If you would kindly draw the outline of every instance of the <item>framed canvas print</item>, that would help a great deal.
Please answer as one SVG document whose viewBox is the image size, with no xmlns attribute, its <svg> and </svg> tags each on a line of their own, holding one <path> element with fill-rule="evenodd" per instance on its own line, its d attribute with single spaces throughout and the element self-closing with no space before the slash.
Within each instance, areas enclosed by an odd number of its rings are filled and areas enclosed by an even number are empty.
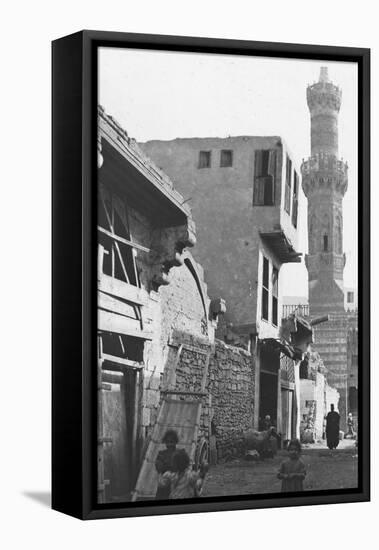
<svg viewBox="0 0 379 550">
<path fill-rule="evenodd" d="M 85 31 L 54 41 L 53 47 L 53 508 L 84 519 L 363 501 L 369 500 L 369 356 L 369 58 L 367 49 Z"/>
</svg>

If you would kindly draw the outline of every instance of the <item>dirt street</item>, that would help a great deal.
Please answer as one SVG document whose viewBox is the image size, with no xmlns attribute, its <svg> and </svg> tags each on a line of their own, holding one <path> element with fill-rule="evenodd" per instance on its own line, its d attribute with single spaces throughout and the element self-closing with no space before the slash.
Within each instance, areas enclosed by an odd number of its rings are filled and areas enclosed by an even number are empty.
<svg viewBox="0 0 379 550">
<path fill-rule="evenodd" d="M 280 464 L 288 455 L 286 451 L 279 451 L 275 458 L 262 461 L 248 461 L 240 459 L 210 467 L 204 486 L 203 497 L 212 496 L 251 494 L 281 492 L 281 481 L 276 478 Z M 331 451 L 322 445 L 313 445 L 303 449 L 302 458 L 306 467 L 307 473 L 304 485 L 304 490 L 317 490 L 351 488 L 357 487 L 358 480 L 358 462 L 354 442 L 343 441 L 337 450 Z"/>
</svg>

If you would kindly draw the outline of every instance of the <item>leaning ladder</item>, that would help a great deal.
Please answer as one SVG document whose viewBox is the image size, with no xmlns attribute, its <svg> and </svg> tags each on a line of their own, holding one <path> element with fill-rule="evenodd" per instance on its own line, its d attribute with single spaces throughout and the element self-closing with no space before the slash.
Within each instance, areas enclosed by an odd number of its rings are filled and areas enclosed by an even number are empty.
<svg viewBox="0 0 379 550">
<path fill-rule="evenodd" d="M 188 452 L 192 463 L 195 456 L 202 409 L 202 398 L 208 395 L 205 391 L 211 350 L 204 350 L 196 348 L 197 352 L 205 354 L 206 359 L 199 392 L 169 389 L 173 382 L 175 371 L 179 363 L 180 357 L 184 348 L 193 349 L 190 345 L 180 344 L 173 364 L 167 376 L 166 389 L 161 392 L 163 396 L 155 425 L 147 448 L 132 497 L 132 501 L 136 501 L 138 498 L 151 499 L 155 497 L 157 485 L 157 474 L 155 468 L 155 461 L 160 448 L 163 435 L 170 426 L 183 435 L 180 446 Z M 185 397 L 198 397 L 198 400 L 186 400 Z"/>
</svg>

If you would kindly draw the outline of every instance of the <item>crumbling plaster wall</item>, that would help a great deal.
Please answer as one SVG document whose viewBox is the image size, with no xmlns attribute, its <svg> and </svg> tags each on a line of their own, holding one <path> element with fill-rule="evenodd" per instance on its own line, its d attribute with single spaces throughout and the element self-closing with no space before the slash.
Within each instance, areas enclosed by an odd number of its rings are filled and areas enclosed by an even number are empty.
<svg viewBox="0 0 379 550">
<path fill-rule="evenodd" d="M 161 399 L 161 389 L 175 389 L 183 391 L 200 391 L 201 380 L 205 366 L 206 353 L 200 353 L 210 351 L 214 338 L 214 325 L 209 319 L 209 302 L 201 268 L 193 260 L 189 252 L 184 252 L 183 257 L 183 265 L 170 269 L 170 283 L 166 286 L 161 286 L 157 292 L 151 291 L 149 295 L 149 301 L 144 311 L 145 317 L 150 320 L 153 338 L 145 343 L 144 360 L 144 378 L 141 407 L 141 436 L 144 441 L 155 425 Z M 202 422 L 202 433 L 208 437 L 208 422 L 205 418 Z M 178 349 L 182 343 L 184 347 L 177 362 Z M 207 413 L 207 402 L 203 402 L 203 414 Z"/>
<path fill-rule="evenodd" d="M 205 367 L 206 351 L 210 353 L 209 366 L 205 389 L 209 392 L 209 397 L 203 397 L 199 437 L 203 437 L 208 441 L 212 431 L 211 420 L 216 431 L 217 450 L 219 457 L 224 457 L 234 452 L 236 442 L 243 431 L 253 426 L 255 385 L 254 376 L 255 363 L 250 353 L 214 339 L 216 322 L 209 318 L 209 300 L 205 283 L 203 270 L 193 259 L 189 252 L 184 252 L 182 266 L 172 267 L 169 273 L 169 284 L 147 292 L 148 298 L 143 308 L 143 318 L 152 335 L 152 339 L 145 341 L 143 382 L 140 394 L 140 448 L 142 454 L 148 438 L 155 424 L 161 400 L 161 390 L 169 388 L 184 391 L 199 391 Z M 147 221 L 139 213 L 131 211 L 130 220 L 131 233 L 137 242 L 150 246 L 152 230 Z M 151 273 L 147 254 L 137 251 L 137 264 L 139 268 L 142 286 L 148 291 L 148 283 Z M 170 374 L 176 361 L 180 344 L 184 345 L 176 365 L 173 378 Z"/>
<path fill-rule="evenodd" d="M 325 412 L 324 394 L 325 388 L 325 379 L 324 375 L 320 373 L 316 373 L 314 379 L 300 379 L 300 405 L 302 424 L 305 420 L 306 425 L 309 423 L 313 427 L 315 439 L 322 439 L 323 431 L 323 424 Z"/>
</svg>

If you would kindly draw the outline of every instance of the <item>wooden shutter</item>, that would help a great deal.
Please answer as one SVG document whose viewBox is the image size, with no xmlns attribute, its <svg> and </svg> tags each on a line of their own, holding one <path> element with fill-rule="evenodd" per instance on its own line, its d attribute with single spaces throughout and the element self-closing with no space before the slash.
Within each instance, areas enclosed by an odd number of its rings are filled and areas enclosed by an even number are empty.
<svg viewBox="0 0 379 550">
<path fill-rule="evenodd" d="M 253 205 L 264 205 L 264 178 L 261 177 L 262 173 L 262 169 L 263 151 L 261 150 L 255 150 L 254 173 L 254 184 L 253 201 Z"/>
<path fill-rule="evenodd" d="M 296 171 L 294 171 L 294 182 L 293 191 L 292 212 L 292 223 L 295 228 L 297 227 L 298 206 L 298 182 L 299 180 L 298 175 Z"/>
<path fill-rule="evenodd" d="M 287 154 L 286 159 L 286 172 L 285 193 L 285 211 L 289 214 L 290 214 L 291 206 L 291 180 L 292 166 L 292 162 L 288 156 Z"/>
</svg>

